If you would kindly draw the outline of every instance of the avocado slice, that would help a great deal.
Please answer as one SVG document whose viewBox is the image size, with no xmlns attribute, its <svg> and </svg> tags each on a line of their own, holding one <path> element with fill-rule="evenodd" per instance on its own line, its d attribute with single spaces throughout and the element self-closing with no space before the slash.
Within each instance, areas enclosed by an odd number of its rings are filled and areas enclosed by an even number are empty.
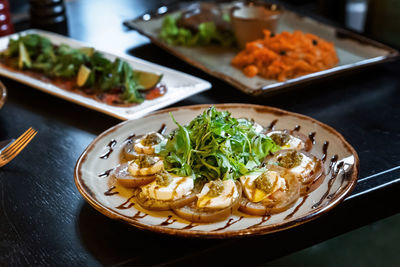
<svg viewBox="0 0 400 267">
<path fill-rule="evenodd" d="M 19 56 L 18 67 L 21 69 L 25 68 L 23 67 L 30 68 L 31 68 L 32 63 L 28 52 L 23 42 L 19 42 Z"/>
<path fill-rule="evenodd" d="M 134 73 L 135 77 L 137 77 L 138 85 L 139 83 L 139 88 L 137 89 L 144 90 L 149 90 L 157 86 L 157 85 L 161 80 L 163 76 L 162 74 L 150 73 L 152 72 L 139 71 L 135 70 Z"/>
</svg>

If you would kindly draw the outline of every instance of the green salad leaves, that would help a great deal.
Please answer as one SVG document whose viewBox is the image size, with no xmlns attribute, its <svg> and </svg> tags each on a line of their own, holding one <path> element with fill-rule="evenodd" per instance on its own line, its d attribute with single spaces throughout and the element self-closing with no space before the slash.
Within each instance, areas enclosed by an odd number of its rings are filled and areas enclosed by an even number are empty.
<svg viewBox="0 0 400 267">
<path fill-rule="evenodd" d="M 200 23 L 198 26 L 197 32 L 193 32 L 189 29 L 184 28 L 177 25 L 178 18 L 176 18 L 168 14 L 164 19 L 160 33 L 160 38 L 169 44 L 179 46 L 201 46 L 208 45 L 214 42 L 223 46 L 231 46 L 235 41 L 235 39 L 232 32 L 223 32 L 218 30 L 214 22 L 208 22 Z"/>
<path fill-rule="evenodd" d="M 122 101 L 130 103 L 141 103 L 144 99 L 139 90 L 143 89 L 138 83 L 138 79 L 137 74 L 128 63 L 118 58 L 112 61 L 104 57 L 102 53 L 96 51 L 92 48 L 84 47 L 77 49 L 64 44 L 56 46 L 52 44 L 50 40 L 37 34 L 27 34 L 29 35 L 20 36 L 16 39 L 10 39 L 7 50 L 1 53 L 1 57 L 7 58 L 11 66 L 20 69 L 27 69 L 37 71 L 42 73 L 49 77 L 56 78 L 71 79 L 79 76 L 79 71 L 84 65 L 86 73 L 81 85 L 77 85 L 83 87 L 92 88 L 98 92 L 107 92 L 115 89 L 122 90 L 120 97 Z"/>
<path fill-rule="evenodd" d="M 178 128 L 171 133 L 168 141 L 160 153 L 164 158 L 164 166 L 167 171 L 180 175 L 193 175 L 198 179 L 214 180 L 219 178 L 224 179 L 237 179 L 243 175 L 259 168 L 263 160 L 267 155 L 281 149 L 273 140 L 264 134 L 256 127 L 255 123 L 246 119 L 234 119 L 228 111 L 217 111 L 214 107 L 210 107 L 187 125 L 182 126 L 171 116 Z"/>
</svg>

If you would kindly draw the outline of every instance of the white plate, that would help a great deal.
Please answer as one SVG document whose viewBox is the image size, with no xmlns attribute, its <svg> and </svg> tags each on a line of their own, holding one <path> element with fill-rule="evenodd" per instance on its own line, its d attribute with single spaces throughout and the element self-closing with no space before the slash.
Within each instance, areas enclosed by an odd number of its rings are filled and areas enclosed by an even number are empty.
<svg viewBox="0 0 400 267">
<path fill-rule="evenodd" d="M 118 57 L 130 63 L 133 69 L 164 74 L 162 81 L 167 87 L 167 94 L 153 100 L 146 100 L 142 103 L 131 107 L 118 107 L 105 104 L 92 99 L 63 89 L 56 86 L 24 74 L 20 72 L 0 67 L 0 75 L 13 79 L 48 93 L 70 101 L 121 119 L 131 119 L 138 118 L 146 114 L 177 102 L 183 99 L 211 88 L 211 83 L 184 73 L 177 71 L 127 55 L 111 54 L 100 50 L 108 59 L 113 60 Z M 51 42 L 58 45 L 63 43 L 75 48 L 84 46 L 88 47 L 90 45 L 56 34 L 40 30 L 32 29 L 0 38 L 0 50 L 6 50 L 10 38 L 17 38 L 18 34 L 31 34 L 35 33 L 49 38 Z"/>
<path fill-rule="evenodd" d="M 142 209 L 130 198 L 133 194 L 132 190 L 127 189 L 116 184 L 113 178 L 106 175 L 110 170 L 119 164 L 121 150 L 127 138 L 134 133 L 137 135 L 159 130 L 162 124 L 166 124 L 167 132 L 176 127 L 170 119 L 169 111 L 180 124 L 186 124 L 210 105 L 200 105 L 166 109 L 136 120 L 123 122 L 106 131 L 96 138 L 81 155 L 75 167 L 75 182 L 79 191 L 90 204 L 102 213 L 111 218 L 121 220 L 136 227 L 147 229 L 152 231 L 174 235 L 201 237 L 215 237 L 219 238 L 244 235 L 263 234 L 279 231 L 304 223 L 321 215 L 341 202 L 356 184 L 358 172 L 358 156 L 352 147 L 345 141 L 343 137 L 332 128 L 309 117 L 265 106 L 242 104 L 222 104 L 216 106 L 218 110 L 229 110 L 234 117 L 243 117 L 252 118 L 258 123 L 266 127 L 275 123 L 275 129 L 289 129 L 300 128 L 300 132 L 304 134 L 315 133 L 315 143 L 310 152 L 320 158 L 325 154 L 324 166 L 327 175 L 322 184 L 306 197 L 302 197 L 288 210 L 272 216 L 249 216 L 239 212 L 234 213 L 227 221 L 208 224 L 191 223 L 183 220 L 174 215 L 172 211 L 152 212 Z M 337 155 L 337 161 L 332 160 L 333 155 Z M 109 158 L 103 157 L 108 153 Z"/>
</svg>

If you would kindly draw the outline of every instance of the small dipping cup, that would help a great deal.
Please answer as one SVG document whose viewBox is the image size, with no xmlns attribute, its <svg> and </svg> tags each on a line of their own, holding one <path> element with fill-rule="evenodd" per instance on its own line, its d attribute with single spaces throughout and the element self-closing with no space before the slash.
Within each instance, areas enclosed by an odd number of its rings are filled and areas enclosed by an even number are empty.
<svg viewBox="0 0 400 267">
<path fill-rule="evenodd" d="M 260 4 L 251 2 L 246 4 L 242 3 L 233 7 L 232 7 L 230 15 L 233 28 L 235 35 L 239 48 L 243 49 L 247 43 L 264 37 L 263 30 L 267 29 L 274 33 L 275 33 L 277 27 L 278 21 L 281 16 L 283 11 L 275 4 Z"/>
</svg>

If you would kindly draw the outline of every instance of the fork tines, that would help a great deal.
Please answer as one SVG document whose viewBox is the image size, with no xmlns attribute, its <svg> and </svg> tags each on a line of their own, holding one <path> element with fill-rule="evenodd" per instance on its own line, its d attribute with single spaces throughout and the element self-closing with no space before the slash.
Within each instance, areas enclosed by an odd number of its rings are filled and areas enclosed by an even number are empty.
<svg viewBox="0 0 400 267">
<path fill-rule="evenodd" d="M 5 149 L 1 152 L 0 157 L 0 166 L 2 166 L 8 163 L 9 162 L 23 150 L 26 146 L 34 137 L 37 133 L 38 132 L 31 127 L 25 132 L 17 139 Z"/>
</svg>

